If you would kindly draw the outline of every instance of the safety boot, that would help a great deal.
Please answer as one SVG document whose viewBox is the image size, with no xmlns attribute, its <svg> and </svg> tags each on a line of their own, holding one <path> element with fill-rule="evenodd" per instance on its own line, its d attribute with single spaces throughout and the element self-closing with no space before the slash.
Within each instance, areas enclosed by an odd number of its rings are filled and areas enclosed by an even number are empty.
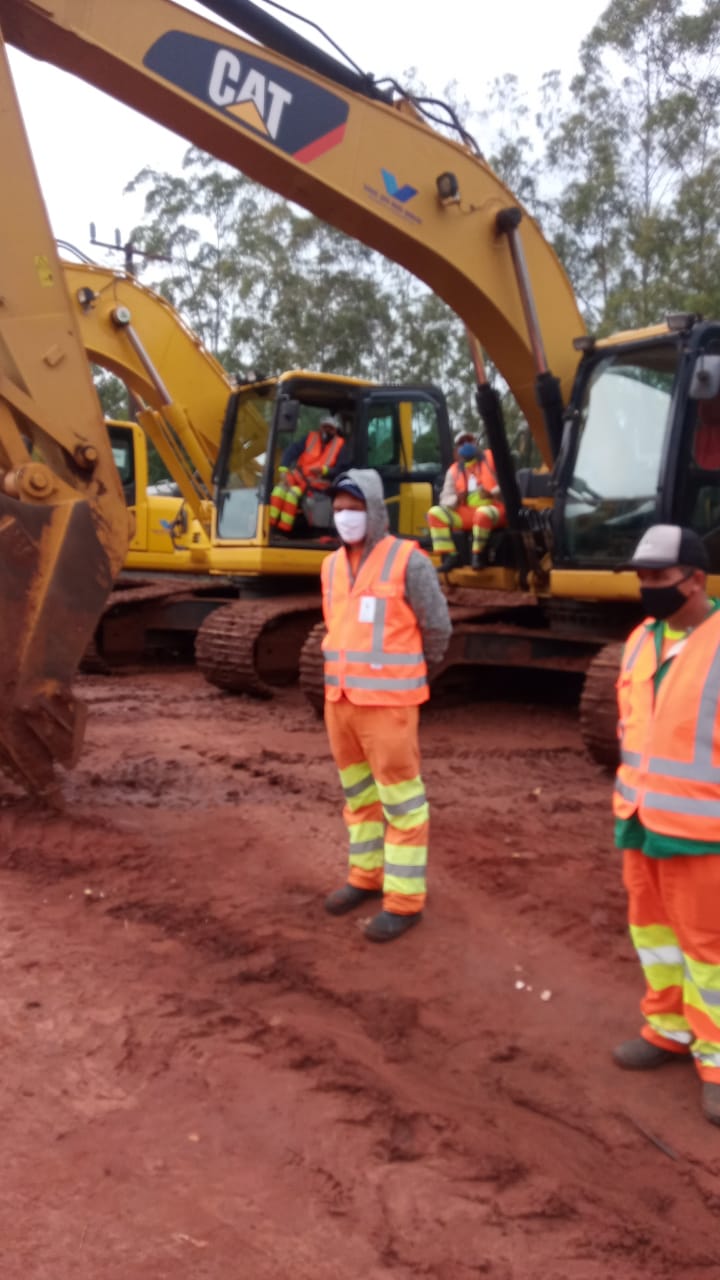
<svg viewBox="0 0 720 1280">
<path fill-rule="evenodd" d="M 325 911 L 333 915 L 342 915 L 351 911 L 358 907 L 368 900 L 377 898 L 382 896 L 382 889 L 371 890 L 360 888 L 347 883 L 341 888 L 331 893 L 326 899 L 324 905 Z"/>
<path fill-rule="evenodd" d="M 422 912 L 410 914 L 398 914 L 383 910 L 371 920 L 364 930 L 365 937 L 372 941 L 381 942 L 390 941 L 399 937 L 415 925 L 419 923 L 422 917 Z"/>
<path fill-rule="evenodd" d="M 704 1082 L 702 1088 L 702 1107 L 705 1118 L 713 1124 L 720 1125 L 720 1083 Z"/>
<path fill-rule="evenodd" d="M 473 571 L 478 571 L 486 567 L 488 562 L 487 553 L 487 549 L 482 549 L 481 551 L 472 551 L 471 562 L 471 567 Z"/>
<path fill-rule="evenodd" d="M 614 1048 L 612 1052 L 613 1059 L 617 1065 L 624 1069 L 633 1070 L 645 1070 L 652 1069 L 668 1064 L 692 1060 L 689 1052 L 678 1052 L 664 1049 L 641 1036 L 622 1043 Z"/>
<path fill-rule="evenodd" d="M 457 551 L 446 555 L 441 562 L 439 568 L 439 572 L 445 574 L 461 567 L 463 563 L 462 557 Z"/>
</svg>

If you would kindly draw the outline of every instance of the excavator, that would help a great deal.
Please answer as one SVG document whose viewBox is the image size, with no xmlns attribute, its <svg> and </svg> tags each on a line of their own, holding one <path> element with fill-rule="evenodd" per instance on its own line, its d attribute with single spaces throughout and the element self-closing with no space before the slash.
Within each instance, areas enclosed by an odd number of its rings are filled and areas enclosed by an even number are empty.
<svg viewBox="0 0 720 1280">
<path fill-rule="evenodd" d="M 675 315 L 653 328 L 599 340 L 586 332 L 570 282 L 536 222 L 522 209 L 462 129 L 454 141 L 424 116 L 422 101 L 352 71 L 246 0 L 208 0 L 205 6 L 234 28 L 221 27 L 166 0 L 127 0 L 122 7 L 77 0 L 50 5 L 32 0 L 0 0 L 0 125 L 13 186 L 3 202 L 3 285 L 0 307 L 0 590 L 5 630 L 0 660 L 0 753 L 5 767 L 38 793 L 57 787 L 53 763 L 72 764 L 82 741 L 82 709 L 72 692 L 72 677 L 126 554 L 130 534 L 127 508 L 36 180 L 4 49 L 5 42 L 87 80 L 412 271 L 462 318 L 475 345 L 478 404 L 508 513 L 508 529 L 496 536 L 492 566 L 479 574 L 461 570 L 449 588 L 476 598 L 458 613 L 453 663 L 518 663 L 587 672 L 598 746 L 608 706 L 606 656 L 639 612 L 633 575 L 613 573 L 645 527 L 659 519 L 682 520 L 706 535 L 715 570 L 720 552 L 716 539 L 720 468 L 714 465 L 714 408 L 720 394 L 720 326 L 691 315 Z M 237 543 L 265 516 L 258 486 L 235 482 L 228 427 L 213 476 L 215 519 Z M 547 473 L 516 475 L 497 396 L 485 376 L 478 341 L 510 387 L 540 450 Z"/>
<path fill-rule="evenodd" d="M 288 445 L 303 439 L 329 413 L 342 428 L 344 465 L 372 465 L 382 476 L 391 527 L 403 536 L 422 536 L 425 516 L 453 454 L 445 396 L 435 386 L 383 386 L 363 380 L 298 369 L 244 383 L 232 380 L 168 302 L 127 273 L 84 262 L 62 262 L 77 328 L 90 361 L 121 377 L 135 402 L 137 425 L 114 422 L 107 426 L 125 494 L 136 520 L 125 564 L 126 572 L 110 597 L 94 634 L 93 661 L 118 661 L 157 649 L 193 654 L 206 678 L 223 689 L 264 695 L 297 677 L 302 644 L 320 615 L 318 580 L 322 557 L 337 544 L 327 491 L 310 486 L 289 536 L 268 525 L 269 499 L 279 463 Z M 146 437 L 152 440 L 183 500 L 147 494 Z"/>
</svg>

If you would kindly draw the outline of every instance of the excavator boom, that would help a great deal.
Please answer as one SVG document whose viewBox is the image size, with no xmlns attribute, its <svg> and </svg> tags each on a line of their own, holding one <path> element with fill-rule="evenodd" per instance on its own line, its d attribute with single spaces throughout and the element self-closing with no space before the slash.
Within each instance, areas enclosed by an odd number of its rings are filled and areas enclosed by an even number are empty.
<svg viewBox="0 0 720 1280">
<path fill-rule="evenodd" d="M 49 792 L 54 788 L 53 760 L 72 765 L 82 740 L 83 713 L 71 690 L 71 681 L 127 548 L 128 519 L 99 404 L 92 383 L 37 183 L 4 49 L 0 47 L 0 145 L 7 174 L 13 176 L 0 206 L 0 258 L 3 266 L 0 305 L 0 588 L 2 640 L 0 647 L 0 765 L 33 791 Z"/>
<path fill-rule="evenodd" d="M 94 0 L 65 0 L 51 6 L 23 0 L 0 0 L 0 23 L 6 41 L 97 86 L 409 269 L 443 298 L 481 340 L 513 392 L 549 464 L 552 453 L 536 395 L 537 359 L 501 214 L 518 208 L 516 199 L 484 161 L 464 145 L 450 141 L 412 114 L 406 104 L 395 105 L 340 86 L 296 61 L 251 42 L 166 0 L 126 0 L 121 7 Z M 557 258 L 533 219 L 522 215 L 524 261 L 533 286 L 545 357 L 568 397 L 577 362 L 571 339 L 585 331 L 572 289 Z M 238 7 L 223 6 L 229 17 Z"/>
</svg>

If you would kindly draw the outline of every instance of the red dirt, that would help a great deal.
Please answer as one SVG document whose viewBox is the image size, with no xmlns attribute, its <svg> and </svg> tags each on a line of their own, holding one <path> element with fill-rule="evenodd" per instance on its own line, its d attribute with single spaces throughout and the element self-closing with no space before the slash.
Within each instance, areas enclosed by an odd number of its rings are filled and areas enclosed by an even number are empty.
<svg viewBox="0 0 720 1280">
<path fill-rule="evenodd" d="M 433 808 L 430 904 L 421 927 L 387 948 L 365 942 L 357 918 L 330 919 L 322 911 L 323 894 L 344 878 L 339 788 L 323 735 L 296 693 L 268 705 L 226 698 L 188 671 L 87 678 L 80 685 L 92 708 L 83 761 L 66 783 L 67 813 L 44 815 L 0 781 L 0 879 L 4 981 L 2 1044 L 3 1177 L 0 1189 L 2 1280 L 398 1280 L 419 1276 L 442 1280 L 609 1280 L 698 1280 L 717 1273 L 720 1196 L 720 1133 L 702 1120 L 693 1069 L 682 1064 L 647 1078 L 617 1071 L 608 1047 L 638 1027 L 639 974 L 626 935 L 618 859 L 610 844 L 609 781 L 583 756 L 570 706 L 432 705 L 423 719 L 424 772 Z"/>
</svg>

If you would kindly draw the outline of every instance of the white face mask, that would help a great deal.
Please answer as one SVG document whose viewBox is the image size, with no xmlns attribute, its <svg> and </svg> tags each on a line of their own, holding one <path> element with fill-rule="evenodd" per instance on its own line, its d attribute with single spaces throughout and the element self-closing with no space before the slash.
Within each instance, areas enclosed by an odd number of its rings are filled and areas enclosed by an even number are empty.
<svg viewBox="0 0 720 1280">
<path fill-rule="evenodd" d="M 350 545 L 362 542 L 365 538 L 367 530 L 367 512 L 362 510 L 343 509 L 333 512 L 335 526 L 343 542 Z"/>
</svg>

